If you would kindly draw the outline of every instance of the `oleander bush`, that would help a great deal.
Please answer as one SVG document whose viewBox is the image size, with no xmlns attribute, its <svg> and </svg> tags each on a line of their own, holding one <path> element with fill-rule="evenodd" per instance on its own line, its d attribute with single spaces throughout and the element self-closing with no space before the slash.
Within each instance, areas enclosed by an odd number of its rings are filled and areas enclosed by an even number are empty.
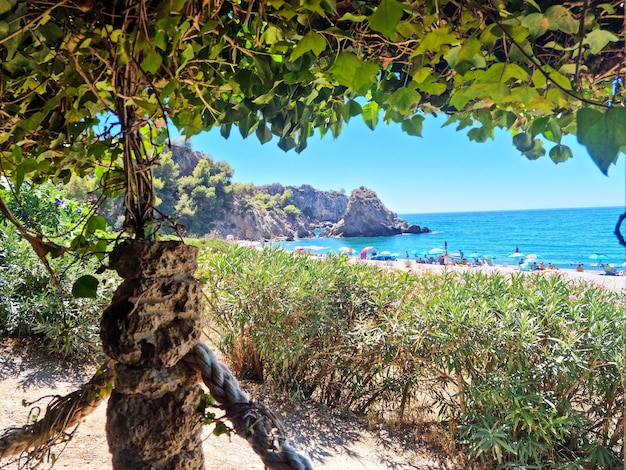
<svg viewBox="0 0 626 470">
<path fill-rule="evenodd" d="M 22 238 L 13 225 L 0 216 L 0 336 L 27 338 L 38 340 L 48 353 L 62 357 L 85 356 L 99 350 L 99 316 L 101 308 L 109 302 L 114 284 L 105 281 L 115 275 L 109 273 L 103 276 L 97 299 L 85 298 L 75 298 L 70 294 L 75 281 L 86 273 L 94 273 L 98 267 L 98 259 L 94 257 L 85 258 L 68 253 L 61 257 L 46 257 L 62 290 L 58 289 L 48 271 L 35 254 L 32 247 Z M 19 192 L 13 192 L 14 188 L 0 188 L 3 198 L 24 226 L 44 234 L 59 245 L 70 245 L 73 241 L 85 239 L 86 215 L 90 208 L 65 199 L 62 191 L 53 184 L 32 185 L 25 181 Z M 98 247 L 97 243 L 88 245 L 93 248 Z"/>
<path fill-rule="evenodd" d="M 207 283 L 207 311 L 210 323 L 220 332 L 220 346 L 239 377 L 273 381 L 295 395 L 361 413 L 373 413 L 396 419 L 433 419 L 445 425 L 473 459 L 485 462 L 490 468 L 615 468 L 623 464 L 624 388 L 625 294 L 608 291 L 586 283 L 574 283 L 558 275 L 487 275 L 479 271 L 418 275 L 349 262 L 345 257 L 316 258 L 289 254 L 277 249 L 258 250 L 233 246 L 205 255 L 198 275 Z"/>
</svg>

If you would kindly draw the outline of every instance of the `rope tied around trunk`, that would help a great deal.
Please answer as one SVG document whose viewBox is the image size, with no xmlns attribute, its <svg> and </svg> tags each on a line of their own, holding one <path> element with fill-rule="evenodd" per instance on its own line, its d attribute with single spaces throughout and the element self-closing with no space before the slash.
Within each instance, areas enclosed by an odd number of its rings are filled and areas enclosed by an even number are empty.
<svg viewBox="0 0 626 470">
<path fill-rule="evenodd" d="M 312 470 L 311 463 L 286 442 L 281 421 L 267 408 L 250 400 L 248 396 L 239 386 L 238 382 L 227 367 L 219 362 L 215 354 L 206 344 L 199 342 L 190 354 L 183 359 L 200 370 L 203 381 L 208 388 L 211 394 L 224 408 L 237 433 L 246 439 L 253 449 L 261 458 L 267 468 L 278 470 Z"/>
<path fill-rule="evenodd" d="M 269 409 L 250 400 L 247 394 L 240 388 L 237 380 L 225 365 L 219 362 L 215 354 L 206 344 L 200 342 L 182 359 L 188 364 L 200 371 L 203 381 L 216 401 L 222 405 L 237 434 L 243 437 L 262 460 L 266 468 L 273 470 L 313 470 L 310 462 L 287 443 L 281 422 Z M 19 428 L 9 428 L 0 435 L 0 459 L 28 452 L 28 459 L 42 455 L 54 445 L 69 440 L 73 433 L 67 434 L 65 430 L 78 424 L 86 416 L 96 409 L 111 393 L 115 379 L 113 361 L 109 361 L 85 384 L 79 389 L 63 397 L 56 397 L 47 407 L 45 415 L 38 421 Z"/>
</svg>

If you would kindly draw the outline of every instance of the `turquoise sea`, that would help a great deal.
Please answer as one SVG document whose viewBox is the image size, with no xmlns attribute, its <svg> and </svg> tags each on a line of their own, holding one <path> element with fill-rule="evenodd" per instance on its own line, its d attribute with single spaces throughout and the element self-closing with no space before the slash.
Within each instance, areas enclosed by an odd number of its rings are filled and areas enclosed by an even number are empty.
<svg viewBox="0 0 626 470">
<path fill-rule="evenodd" d="M 378 252 L 388 251 L 403 259 L 407 250 L 414 260 L 413 251 L 427 251 L 433 248 L 443 248 L 447 244 L 448 253 L 462 251 L 466 256 L 474 252 L 495 257 L 495 264 L 517 265 L 517 259 L 508 256 L 518 248 L 520 252 L 527 255 L 533 253 L 539 255 L 545 264 L 551 262 L 562 268 L 572 268 L 581 263 L 585 269 L 601 269 L 596 260 L 589 258 L 596 253 L 608 256 L 605 262 L 619 267 L 626 262 L 626 249 L 620 246 L 613 233 L 618 217 L 626 210 L 622 207 L 559 209 L 538 210 L 418 214 L 397 214 L 409 223 L 427 227 L 433 231 L 429 234 L 410 234 L 387 237 L 355 238 L 314 238 L 278 243 L 288 251 L 300 247 L 317 254 L 339 253 L 341 247 L 350 247 L 358 254 L 365 246 L 373 246 Z"/>
</svg>

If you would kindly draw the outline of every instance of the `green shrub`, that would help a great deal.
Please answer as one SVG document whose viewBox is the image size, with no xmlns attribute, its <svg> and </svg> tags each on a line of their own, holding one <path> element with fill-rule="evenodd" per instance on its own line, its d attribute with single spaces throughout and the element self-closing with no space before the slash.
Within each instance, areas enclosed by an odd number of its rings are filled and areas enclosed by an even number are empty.
<svg viewBox="0 0 626 470">
<path fill-rule="evenodd" d="M 86 273 L 94 273 L 98 268 L 98 258 L 87 260 L 70 252 L 59 258 L 47 258 L 63 291 L 57 289 L 47 270 L 35 254 L 32 247 L 21 237 L 14 226 L 0 216 L 0 335 L 39 338 L 50 353 L 66 357 L 79 355 L 90 354 L 99 349 L 99 315 L 101 307 L 109 301 L 113 284 L 105 282 L 100 289 L 98 299 L 76 299 L 66 293 L 71 292 L 74 281 Z M 65 199 L 61 190 L 51 184 L 31 185 L 26 181 L 18 194 L 19 199 L 15 200 L 11 191 L 4 189 L 1 195 L 14 214 L 18 214 L 23 224 L 34 231 L 42 233 L 59 245 L 79 245 L 78 240 L 85 241 L 93 235 L 93 227 L 100 226 L 98 221 L 85 230 L 86 218 L 89 208 Z M 86 243 L 89 248 L 104 249 L 104 245 Z"/>
<path fill-rule="evenodd" d="M 613 468 L 623 464 L 619 453 L 624 441 L 619 427 L 624 405 L 624 392 L 625 294 L 607 291 L 584 283 L 575 284 L 557 275 L 489 275 L 479 272 L 412 275 L 399 271 L 383 272 L 368 265 L 348 262 L 345 257 L 328 257 L 323 261 L 274 249 L 261 251 L 229 246 L 207 257 L 198 274 L 208 282 L 207 300 L 209 319 L 221 331 L 221 349 L 228 355 L 236 373 L 249 378 L 273 380 L 291 392 L 363 413 L 371 412 L 409 416 L 409 411 L 424 410 L 441 422 L 446 422 L 471 456 L 495 468 Z"/>
</svg>

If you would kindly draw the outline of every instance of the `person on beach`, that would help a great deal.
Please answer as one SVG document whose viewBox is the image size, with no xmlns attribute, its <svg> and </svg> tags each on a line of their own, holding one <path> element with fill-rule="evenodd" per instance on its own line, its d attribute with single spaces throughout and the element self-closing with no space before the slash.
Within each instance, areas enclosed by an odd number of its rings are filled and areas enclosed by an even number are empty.
<svg viewBox="0 0 626 470">
<path fill-rule="evenodd" d="M 577 272 L 582 272 L 584 271 L 582 265 L 583 264 L 579 264 L 576 269 Z"/>
</svg>

